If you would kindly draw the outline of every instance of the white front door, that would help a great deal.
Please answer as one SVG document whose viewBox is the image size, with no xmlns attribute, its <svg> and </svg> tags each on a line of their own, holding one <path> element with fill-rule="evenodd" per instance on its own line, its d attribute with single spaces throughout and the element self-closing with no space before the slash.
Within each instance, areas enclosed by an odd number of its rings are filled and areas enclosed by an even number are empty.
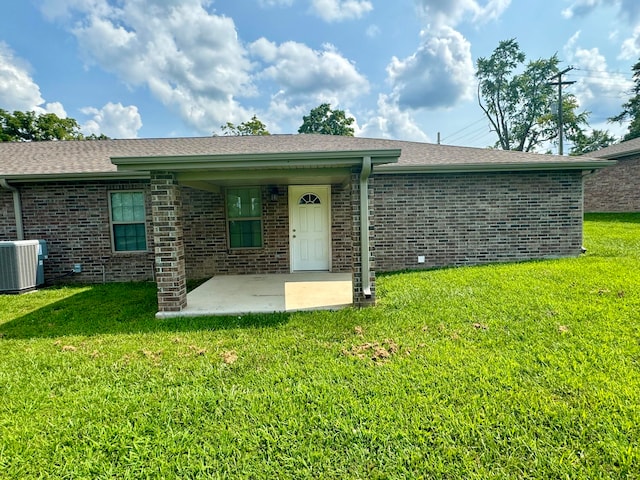
<svg viewBox="0 0 640 480">
<path fill-rule="evenodd" d="M 330 267 L 330 186 L 289 186 L 290 233 L 291 271 L 328 271 Z"/>
</svg>

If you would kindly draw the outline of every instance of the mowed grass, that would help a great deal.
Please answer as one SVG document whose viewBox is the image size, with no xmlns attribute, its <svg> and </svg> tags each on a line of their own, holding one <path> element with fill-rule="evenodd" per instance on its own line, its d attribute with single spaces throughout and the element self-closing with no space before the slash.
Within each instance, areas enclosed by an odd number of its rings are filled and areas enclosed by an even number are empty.
<svg viewBox="0 0 640 480">
<path fill-rule="evenodd" d="M 54 288 L 20 296 L 0 296 L 0 478 L 640 478 L 640 214 L 588 216 L 585 223 L 586 254 L 579 258 L 386 275 L 378 279 L 379 305 L 369 309 L 234 317 L 155 320 L 155 285 L 137 284 Z"/>
</svg>

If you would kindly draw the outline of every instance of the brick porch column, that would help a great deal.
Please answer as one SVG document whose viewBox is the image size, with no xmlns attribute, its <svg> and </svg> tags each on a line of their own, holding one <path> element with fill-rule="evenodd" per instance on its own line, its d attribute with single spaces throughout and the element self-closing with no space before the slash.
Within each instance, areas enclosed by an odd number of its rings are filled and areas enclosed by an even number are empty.
<svg viewBox="0 0 640 480">
<path fill-rule="evenodd" d="M 183 231 L 183 227 L 181 215 L 182 208 L 180 190 L 178 186 L 175 174 L 168 172 L 151 172 L 151 188 L 154 244 L 155 248 L 155 270 L 156 274 L 158 306 L 159 312 L 177 312 L 185 308 L 187 303 Z"/>
</svg>

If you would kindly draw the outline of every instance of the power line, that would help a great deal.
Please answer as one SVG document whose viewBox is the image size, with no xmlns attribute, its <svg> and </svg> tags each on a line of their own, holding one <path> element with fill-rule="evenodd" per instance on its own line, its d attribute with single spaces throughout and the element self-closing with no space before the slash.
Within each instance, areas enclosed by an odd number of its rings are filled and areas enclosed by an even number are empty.
<svg viewBox="0 0 640 480">
<path fill-rule="evenodd" d="M 466 125 L 460 129 L 450 134 L 443 137 L 442 138 L 443 141 L 446 140 L 450 142 L 456 138 L 460 134 L 466 130 L 472 127 L 485 120 L 485 118 L 483 117 L 471 123 Z"/>
</svg>

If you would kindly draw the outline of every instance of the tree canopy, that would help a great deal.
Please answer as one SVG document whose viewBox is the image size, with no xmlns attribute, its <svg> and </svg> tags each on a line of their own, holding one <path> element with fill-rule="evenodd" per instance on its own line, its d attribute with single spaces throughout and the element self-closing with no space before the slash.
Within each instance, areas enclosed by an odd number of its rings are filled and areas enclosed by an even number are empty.
<svg viewBox="0 0 640 480">
<path fill-rule="evenodd" d="M 351 125 L 356 121 L 353 117 L 347 117 L 345 111 L 336 109 L 332 110 L 330 104 L 324 103 L 310 111 L 309 115 L 303 117 L 303 124 L 298 128 L 298 133 L 307 134 L 322 134 L 331 135 L 354 136 L 355 131 Z"/>
<path fill-rule="evenodd" d="M 258 136 L 270 135 L 270 133 L 267 129 L 265 124 L 257 118 L 258 117 L 254 114 L 251 119 L 240 124 L 236 125 L 231 122 L 228 122 L 220 127 L 223 135 L 228 136 L 237 136 L 260 135 Z M 216 134 L 214 131 L 214 137 Z"/>
<path fill-rule="evenodd" d="M 588 135 L 581 131 L 570 139 L 574 143 L 570 150 L 569 155 L 573 156 L 584 155 L 601 149 L 609 146 L 617 142 L 617 139 L 607 131 L 595 129 Z"/>
<path fill-rule="evenodd" d="M 506 150 L 533 151 L 543 144 L 558 138 L 558 124 L 557 115 L 552 112 L 552 104 L 558 100 L 556 90 L 550 83 L 550 79 L 558 73 L 558 59 L 556 55 L 546 59 L 539 59 L 525 64 L 526 58 L 515 39 L 501 41 L 490 57 L 478 59 L 476 75 L 479 81 L 478 88 L 478 102 L 498 137 L 495 147 Z M 573 95 L 565 94 L 562 101 L 563 117 L 563 125 L 567 138 L 578 135 L 587 124 L 588 112 L 577 113 L 577 101 Z"/>
<path fill-rule="evenodd" d="M 21 112 L 23 111 L 14 111 L 13 113 L 0 109 L 0 141 L 5 142 L 21 142 L 36 141 L 98 139 L 107 139 L 108 137 L 102 134 L 98 135 L 93 134 L 87 137 L 81 133 L 79 125 L 75 119 L 71 118 L 61 118 L 53 113 L 49 113 L 37 114 L 33 111 Z"/>
<path fill-rule="evenodd" d="M 631 91 L 632 96 L 627 102 L 622 105 L 622 112 L 616 116 L 610 118 L 609 122 L 617 122 L 621 123 L 628 120 L 630 121 L 627 132 L 621 140 L 625 141 L 640 137 L 640 60 L 632 66 L 634 85 Z"/>
</svg>

